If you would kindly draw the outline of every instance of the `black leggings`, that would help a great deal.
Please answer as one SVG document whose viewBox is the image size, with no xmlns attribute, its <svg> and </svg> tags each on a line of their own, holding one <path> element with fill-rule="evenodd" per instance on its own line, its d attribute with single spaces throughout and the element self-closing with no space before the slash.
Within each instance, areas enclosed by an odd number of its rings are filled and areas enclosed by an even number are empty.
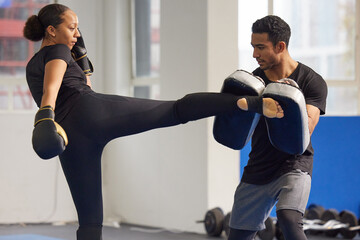
<svg viewBox="0 0 360 240">
<path fill-rule="evenodd" d="M 210 93 L 202 93 L 190 94 L 177 101 L 161 101 L 145 99 L 140 99 L 120 96 L 92 93 L 81 97 L 74 105 L 69 114 L 59 123 L 64 129 L 68 135 L 69 143 L 65 150 L 60 156 L 60 161 L 74 201 L 79 220 L 78 239 L 91 239 L 85 236 L 87 232 L 92 232 L 89 236 L 95 240 L 101 239 L 93 232 L 97 230 L 100 237 L 103 218 L 102 188 L 101 177 L 101 155 L 106 144 L 115 138 L 138 133 L 157 128 L 168 127 L 211 116 L 240 111 L 236 104 L 239 97 L 230 94 Z"/>
<path fill-rule="evenodd" d="M 288 240 L 308 240 L 303 230 L 303 213 L 293 210 L 277 210 L 277 216 L 278 222 L 285 239 Z M 228 240 L 252 240 L 255 238 L 257 231 L 241 230 L 230 228 Z"/>
<path fill-rule="evenodd" d="M 246 230 L 242 230 L 230 228 L 230 230 L 228 240 L 254 240 L 257 233 L 257 231 Z"/>
<path fill-rule="evenodd" d="M 303 227 L 303 215 L 301 212 L 294 210 L 281 210 L 277 211 L 277 217 L 279 225 L 285 238 L 285 239 L 300 240 L 307 240 L 307 238 L 304 232 Z"/>
</svg>

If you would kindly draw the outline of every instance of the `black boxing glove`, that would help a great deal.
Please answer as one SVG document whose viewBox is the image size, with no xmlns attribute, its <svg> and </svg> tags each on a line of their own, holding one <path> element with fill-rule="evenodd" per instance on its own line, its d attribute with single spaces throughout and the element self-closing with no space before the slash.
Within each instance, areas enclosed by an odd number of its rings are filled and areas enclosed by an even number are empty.
<svg viewBox="0 0 360 240">
<path fill-rule="evenodd" d="M 32 142 L 33 148 L 39 157 L 43 159 L 49 159 L 59 155 L 64 151 L 66 146 L 68 143 L 68 139 L 66 134 L 63 128 L 59 124 L 54 121 L 54 112 L 51 106 L 44 106 L 38 110 L 35 116 L 34 131 L 33 129 Z"/>
<path fill-rule="evenodd" d="M 92 75 L 92 74 L 94 70 L 91 61 L 88 59 L 87 54 L 87 50 L 86 50 L 84 41 L 81 33 L 79 29 L 78 30 L 80 34 L 80 37 L 77 38 L 77 42 L 76 43 L 73 47 L 71 51 L 71 52 L 73 58 L 77 63 L 86 75 L 88 76 Z"/>
</svg>

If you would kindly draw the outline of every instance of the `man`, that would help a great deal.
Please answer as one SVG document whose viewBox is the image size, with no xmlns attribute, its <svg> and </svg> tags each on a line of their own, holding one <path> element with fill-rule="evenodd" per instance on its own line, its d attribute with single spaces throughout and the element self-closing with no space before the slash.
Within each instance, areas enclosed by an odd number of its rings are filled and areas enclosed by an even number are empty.
<svg viewBox="0 0 360 240">
<path fill-rule="evenodd" d="M 262 115 L 252 137 L 252 146 L 247 166 L 246 166 L 240 183 L 236 190 L 230 223 L 229 240 L 242 240 L 253 239 L 258 231 L 264 229 L 264 223 L 275 204 L 278 221 L 285 238 L 289 240 L 300 240 L 307 239 L 302 228 L 302 220 L 310 192 L 313 157 L 314 152 L 311 142 L 303 154 L 299 155 L 291 155 L 275 148 L 270 142 L 264 117 Z M 288 51 L 289 40 L 291 33 L 289 25 L 283 20 L 276 16 L 267 16 L 256 21 L 252 27 L 251 45 L 253 46 L 253 56 L 260 66 L 252 73 L 262 78 L 266 85 L 284 78 L 289 78 L 295 80 L 304 94 L 308 119 L 309 133 L 312 134 L 319 120 L 319 116 L 325 113 L 327 87 L 323 78 L 307 66 L 292 59 Z"/>
</svg>

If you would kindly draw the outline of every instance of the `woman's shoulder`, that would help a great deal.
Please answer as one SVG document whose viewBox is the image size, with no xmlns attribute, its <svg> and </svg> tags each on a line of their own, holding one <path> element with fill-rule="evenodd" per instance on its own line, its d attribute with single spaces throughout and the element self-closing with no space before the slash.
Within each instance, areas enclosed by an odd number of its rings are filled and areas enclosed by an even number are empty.
<svg viewBox="0 0 360 240">
<path fill-rule="evenodd" d="M 56 59 L 61 59 L 65 61 L 68 65 L 70 63 L 72 59 L 71 52 L 68 46 L 67 46 L 63 44 L 54 44 L 56 45 L 51 45 L 43 47 L 38 53 L 44 56 L 45 62 Z"/>
<path fill-rule="evenodd" d="M 71 56 L 71 51 L 68 46 L 67 46 L 64 44 L 56 44 L 52 45 L 46 46 L 41 49 L 40 49 L 39 53 L 41 52 L 45 54 L 52 53 L 61 53 L 70 54 Z"/>
</svg>

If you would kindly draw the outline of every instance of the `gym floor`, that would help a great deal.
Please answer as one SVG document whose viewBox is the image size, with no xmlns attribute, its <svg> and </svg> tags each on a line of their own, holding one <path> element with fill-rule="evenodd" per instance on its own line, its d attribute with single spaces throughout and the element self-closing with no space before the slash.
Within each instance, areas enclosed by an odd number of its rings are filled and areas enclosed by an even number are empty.
<svg viewBox="0 0 360 240">
<path fill-rule="evenodd" d="M 77 226 L 76 224 L 70 224 L 58 226 L 39 224 L 32 225 L 0 225 L 0 240 L 75 240 L 75 233 Z M 128 225 L 123 224 L 119 228 L 109 227 L 104 227 L 103 236 L 103 240 L 181 240 L 189 240 L 218 239 L 226 240 L 225 236 L 220 238 L 210 237 L 204 234 L 185 233 L 164 231 L 156 229 L 152 229 Z M 316 240 L 329 240 L 335 238 L 328 238 L 322 235 L 313 236 L 309 235 L 307 239 Z M 358 235 L 353 239 L 360 240 L 360 236 Z M 343 239 L 339 234 L 336 239 Z"/>
</svg>

